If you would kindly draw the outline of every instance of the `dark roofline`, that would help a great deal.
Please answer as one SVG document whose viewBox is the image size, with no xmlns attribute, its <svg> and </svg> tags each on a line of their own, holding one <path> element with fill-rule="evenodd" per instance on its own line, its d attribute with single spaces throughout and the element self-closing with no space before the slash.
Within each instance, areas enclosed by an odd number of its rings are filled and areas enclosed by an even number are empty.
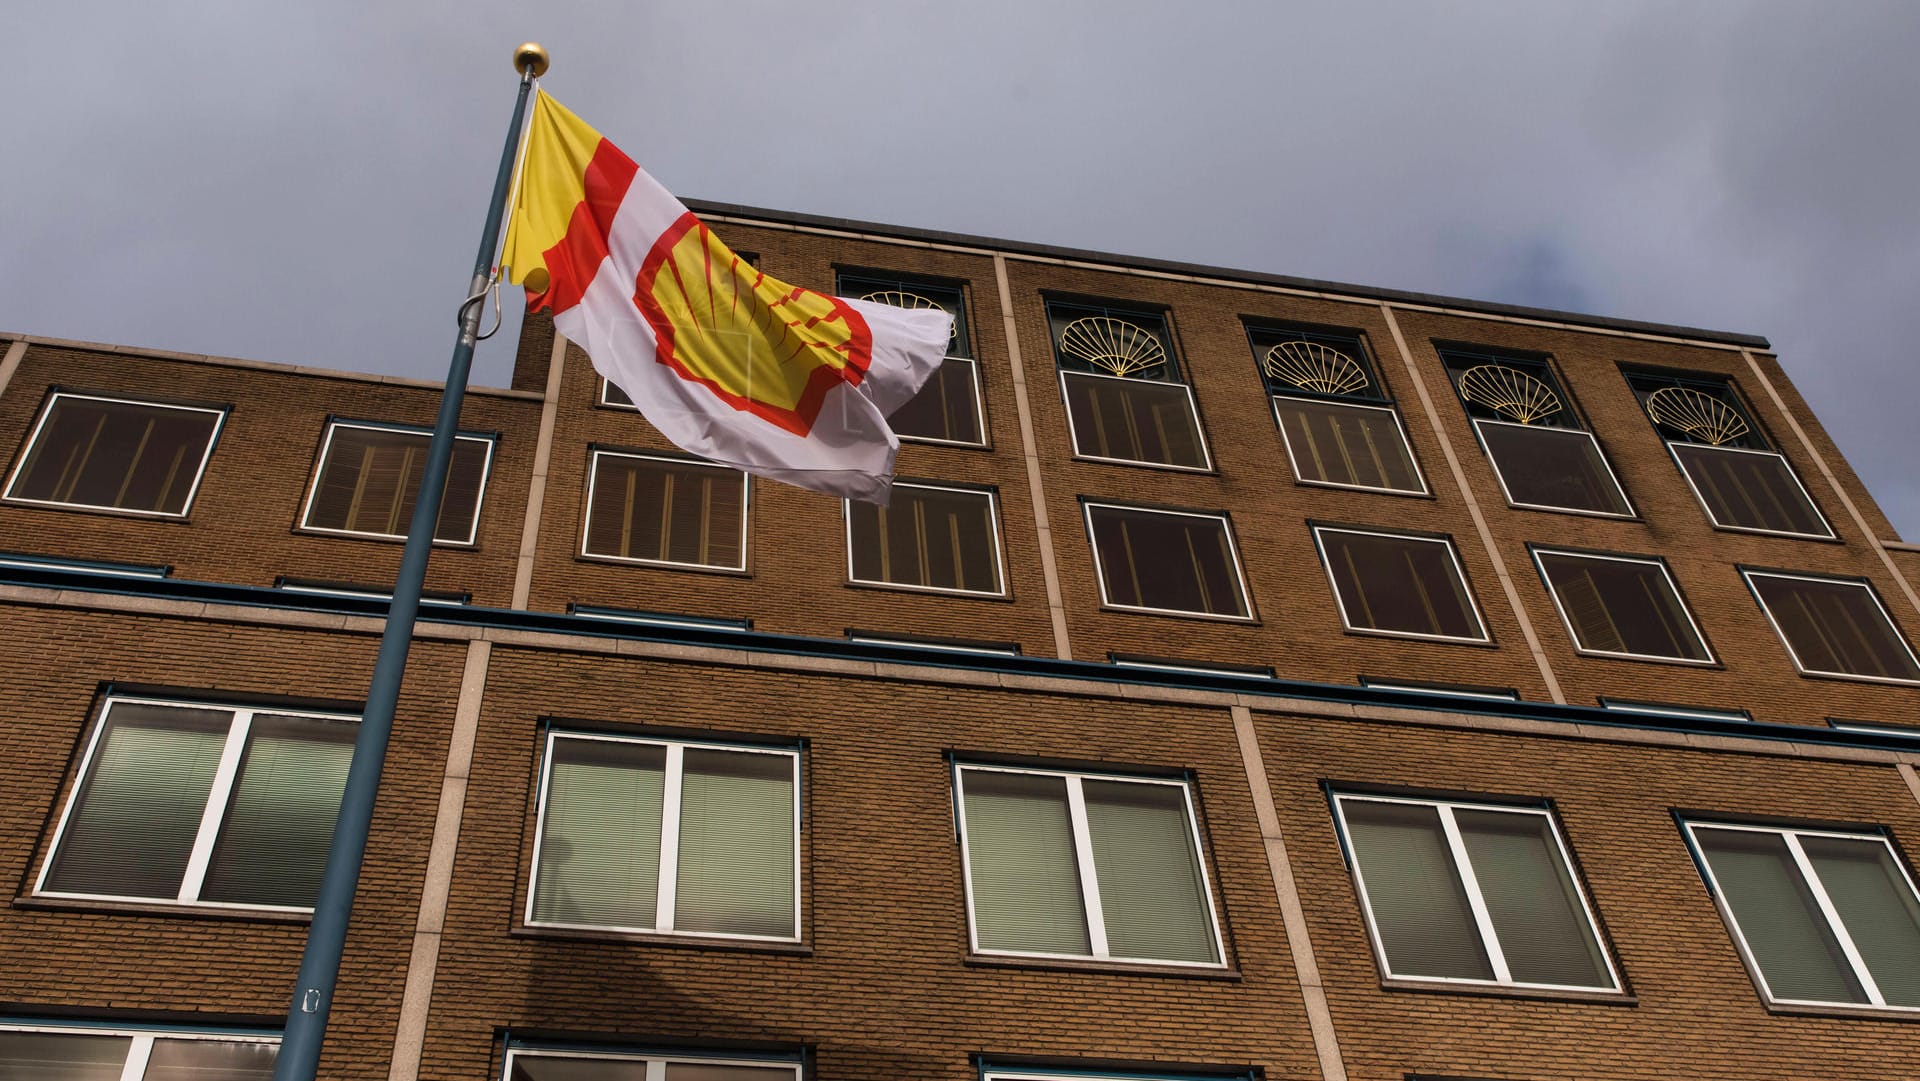
<svg viewBox="0 0 1920 1081">
<path fill-rule="evenodd" d="M 758 220 L 770 223 L 856 232 L 911 241 L 962 246 L 1054 259 L 1099 263 L 1180 275 L 1208 277 L 1315 292 L 1339 294 L 1372 300 L 1459 310 L 1506 317 L 1549 321 L 1626 332 L 1722 343 L 1771 351 L 1770 341 L 1761 336 L 1476 300 L 1165 260 L 1046 245 L 685 198 L 684 203 L 696 212 Z"/>
</svg>

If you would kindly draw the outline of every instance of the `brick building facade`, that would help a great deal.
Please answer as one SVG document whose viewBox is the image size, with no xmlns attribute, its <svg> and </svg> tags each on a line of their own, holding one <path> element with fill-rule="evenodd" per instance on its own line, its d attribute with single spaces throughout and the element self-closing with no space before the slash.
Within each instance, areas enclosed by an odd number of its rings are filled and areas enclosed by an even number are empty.
<svg viewBox="0 0 1920 1081">
<path fill-rule="evenodd" d="M 911 408 L 895 505 L 884 513 L 693 463 L 662 441 L 543 320 L 528 319 L 510 389 L 473 389 L 390 753 L 321 1071 L 326 1078 L 737 1081 L 825 1078 L 1457 1079 L 1894 1078 L 1920 1070 L 1920 908 L 1905 847 L 1920 836 L 1920 728 L 1913 727 L 1920 569 L 1760 339 L 710 205 L 707 220 L 769 274 L 805 287 L 949 307 L 962 322 L 942 377 Z M 9 797 L 0 806 L 0 1077 L 253 1078 L 272 1054 L 377 637 L 437 387 L 399 378 L 20 337 L 0 339 L 0 593 Z"/>
</svg>

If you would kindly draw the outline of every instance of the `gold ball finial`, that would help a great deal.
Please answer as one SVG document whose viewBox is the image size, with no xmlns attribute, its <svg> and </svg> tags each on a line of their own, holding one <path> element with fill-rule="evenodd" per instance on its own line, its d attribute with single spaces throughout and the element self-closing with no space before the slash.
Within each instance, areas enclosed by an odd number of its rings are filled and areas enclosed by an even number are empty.
<svg viewBox="0 0 1920 1081">
<path fill-rule="evenodd" d="M 546 49 L 537 42 L 525 42 L 518 46 L 514 53 L 515 70 L 521 72 L 530 72 L 535 79 L 543 76 L 549 68 L 550 58 Z"/>
</svg>

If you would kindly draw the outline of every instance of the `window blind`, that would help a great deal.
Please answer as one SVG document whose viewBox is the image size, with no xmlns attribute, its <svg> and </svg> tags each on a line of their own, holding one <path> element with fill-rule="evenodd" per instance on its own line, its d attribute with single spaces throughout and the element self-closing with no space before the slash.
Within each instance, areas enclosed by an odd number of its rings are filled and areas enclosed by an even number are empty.
<svg viewBox="0 0 1920 1081">
<path fill-rule="evenodd" d="M 1425 491 L 1401 430 L 1390 409 L 1283 397 L 1274 398 L 1275 406 L 1299 478 L 1329 484 L 1418 492 Z"/>
<path fill-rule="evenodd" d="M 1542 815 L 1493 812 L 1461 808 L 1454 811 L 1455 820 L 1512 978 L 1519 982 L 1591 987 L 1611 987 L 1612 979 L 1574 884 L 1559 853 L 1550 822 Z"/>
<path fill-rule="evenodd" d="M 1800 843 L 1849 934 L 1862 955 L 1874 983 L 1889 1004 L 1920 1007 L 1920 904 L 1886 845 L 1876 840 L 1856 840 L 1819 836 L 1801 836 Z"/>
<path fill-rule="evenodd" d="M 1392 975 L 1493 980 L 1494 972 L 1483 946 L 1461 879 L 1456 871 L 1436 808 L 1418 805 L 1354 800 L 1342 802 L 1349 834 L 1366 890 L 1366 899 Z"/>
<path fill-rule="evenodd" d="M 308 907 L 315 902 L 351 760 L 357 725 L 352 721 L 262 714 L 254 717 L 233 793 L 199 896 L 204 900 Z"/>
<path fill-rule="evenodd" d="M 666 748 L 656 745 L 585 739 L 555 739 L 553 745 L 533 906 L 535 921 L 652 929 L 656 918 Z"/>
<path fill-rule="evenodd" d="M 128 1037 L 0 1030 L 0 1081 L 119 1081 L 131 1043 Z"/>
<path fill-rule="evenodd" d="M 1766 832 L 1696 828 L 1695 834 L 1741 935 L 1759 967 L 1774 998 L 1863 1004 L 1868 1001 L 1781 836 Z"/>
<path fill-rule="evenodd" d="M 790 756 L 689 748 L 684 753 L 675 926 L 676 930 L 785 937 L 795 935 L 794 761 Z"/>
<path fill-rule="evenodd" d="M 1173 960 L 1209 963 L 1218 961 L 1204 882 L 1189 826 L 1183 790 L 1175 786 L 1090 780 L 1083 781 L 1087 820 L 1109 951 L 1115 957 Z"/>
<path fill-rule="evenodd" d="M 967 770 L 964 775 L 964 807 L 974 919 L 980 948 L 1026 952 L 1086 955 L 1091 949 L 1077 869 L 1064 777 Z"/>
</svg>

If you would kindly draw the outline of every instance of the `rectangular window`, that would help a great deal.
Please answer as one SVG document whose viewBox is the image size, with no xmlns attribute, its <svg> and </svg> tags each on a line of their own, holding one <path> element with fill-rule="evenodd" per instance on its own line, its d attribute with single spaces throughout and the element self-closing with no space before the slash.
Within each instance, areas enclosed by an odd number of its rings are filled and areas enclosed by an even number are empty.
<svg viewBox="0 0 1920 1081">
<path fill-rule="evenodd" d="M 1408 979 L 1615 991 L 1620 985 L 1597 935 L 1590 905 L 1573 873 L 1555 816 L 1546 809 L 1339 793 L 1334 800 L 1353 859 L 1353 869 L 1374 942 L 1388 977 Z"/>
<path fill-rule="evenodd" d="M 745 571 L 749 489 L 745 472 L 693 459 L 608 451 L 595 448 L 591 452 L 582 556 L 663 565 Z"/>
<path fill-rule="evenodd" d="M 57 391 L 51 394 L 29 439 L 25 453 L 8 482 L 5 496 L 8 501 L 115 511 L 152 516 L 181 517 L 187 513 L 226 415 L 219 409 L 166 405 Z"/>
<path fill-rule="evenodd" d="M 1750 722 L 1754 719 L 1746 710 L 1713 709 L 1656 702 L 1638 701 L 1599 696 L 1598 700 L 1602 707 L 1611 711 L 1664 717 L 1669 718 L 1677 717 L 1695 720 Z"/>
<path fill-rule="evenodd" d="M 148 900 L 194 905 L 305 910 L 314 904 L 353 750 L 358 719 L 344 716 L 158 701 L 110 697 L 90 742 L 36 892 L 49 896 Z"/>
<path fill-rule="evenodd" d="M 1851 1005 L 1920 1009 L 1920 906 L 1910 874 L 1884 835 L 1689 821 L 1685 829 L 1707 868 L 1709 885 L 1742 954 L 1770 1002 Z"/>
<path fill-rule="evenodd" d="M 887 418 L 894 432 L 904 440 L 978 447 L 986 445 L 979 368 L 972 351 L 963 295 L 959 289 L 930 283 L 866 275 L 841 274 L 838 281 L 838 295 L 870 302 L 917 309 L 942 309 L 954 318 L 946 359 L 917 394 Z"/>
<path fill-rule="evenodd" d="M 977 953 L 1150 962 L 1218 967 L 1223 963 L 1209 883 L 1202 861 L 1187 783 L 1038 770 L 963 766 L 957 770 L 972 946 Z"/>
<path fill-rule="evenodd" d="M 1900 683 L 1920 682 L 1920 663 L 1871 586 L 1866 581 L 1742 570 L 1743 576 L 1801 673 Z"/>
<path fill-rule="evenodd" d="M 932 591 L 994 595 L 1005 595 L 999 542 L 996 499 L 992 491 L 895 482 L 889 507 L 845 500 L 849 576 L 851 581 Z"/>
<path fill-rule="evenodd" d="M 1662 560 L 1534 549 L 1534 559 L 1579 652 L 1633 658 L 1711 663 L 1714 658 Z"/>
<path fill-rule="evenodd" d="M 1383 491 L 1426 494 L 1428 490 L 1413 457 L 1398 416 L 1357 333 L 1271 328 L 1249 324 L 1248 333 L 1296 478 L 1305 483 Z"/>
<path fill-rule="evenodd" d="M 147 1026 L 129 1028 L 75 1023 L 11 1024 L 0 1025 L 0 1079 L 7 1081 L 232 1081 L 270 1081 L 279 1046 L 278 1036 L 164 1029 Z"/>
<path fill-rule="evenodd" d="M 709 745 L 620 736 L 551 732 L 544 761 L 533 875 L 525 921 L 530 925 L 698 936 L 794 941 L 798 939 L 798 752 L 791 750 Z"/>
<path fill-rule="evenodd" d="M 1165 318 L 1157 313 L 1095 305 L 1049 302 L 1048 313 L 1075 455 L 1096 460 L 1194 470 L 1211 469 L 1191 389 L 1182 379 Z"/>
<path fill-rule="evenodd" d="M 1347 630 L 1405 636 L 1481 642 L 1490 640 L 1467 585 L 1451 539 L 1314 526 L 1313 531 Z"/>
<path fill-rule="evenodd" d="M 428 430 L 336 421 L 329 424 L 319 455 L 319 465 L 302 515 L 303 529 L 404 540 L 424 476 L 431 434 Z M 457 435 L 434 538 L 437 542 L 467 545 L 474 544 L 494 443 L 485 436 Z"/>
<path fill-rule="evenodd" d="M 1178 511 L 1162 511 L 1087 502 L 1083 504 L 1104 606 L 1163 613 L 1251 619 L 1251 608 L 1231 530 L 1225 515 Z"/>
<path fill-rule="evenodd" d="M 1474 426 L 1510 504 L 1519 507 L 1621 517 L 1633 517 L 1634 511 L 1596 440 L 1585 428 L 1549 365 L 1541 359 L 1487 353 L 1445 346 L 1439 351 L 1460 399 Z"/>
<path fill-rule="evenodd" d="M 799 1081 L 800 1069 L 794 1061 L 769 1058 L 671 1057 L 610 1049 L 544 1048 L 534 1045 L 509 1045 L 503 1081 Z"/>
<path fill-rule="evenodd" d="M 1361 675 L 1358 680 L 1361 686 L 1370 689 L 1419 694 L 1458 697 L 1499 701 L 1520 701 L 1520 695 L 1516 689 L 1427 683 L 1379 678 Z"/>
</svg>

